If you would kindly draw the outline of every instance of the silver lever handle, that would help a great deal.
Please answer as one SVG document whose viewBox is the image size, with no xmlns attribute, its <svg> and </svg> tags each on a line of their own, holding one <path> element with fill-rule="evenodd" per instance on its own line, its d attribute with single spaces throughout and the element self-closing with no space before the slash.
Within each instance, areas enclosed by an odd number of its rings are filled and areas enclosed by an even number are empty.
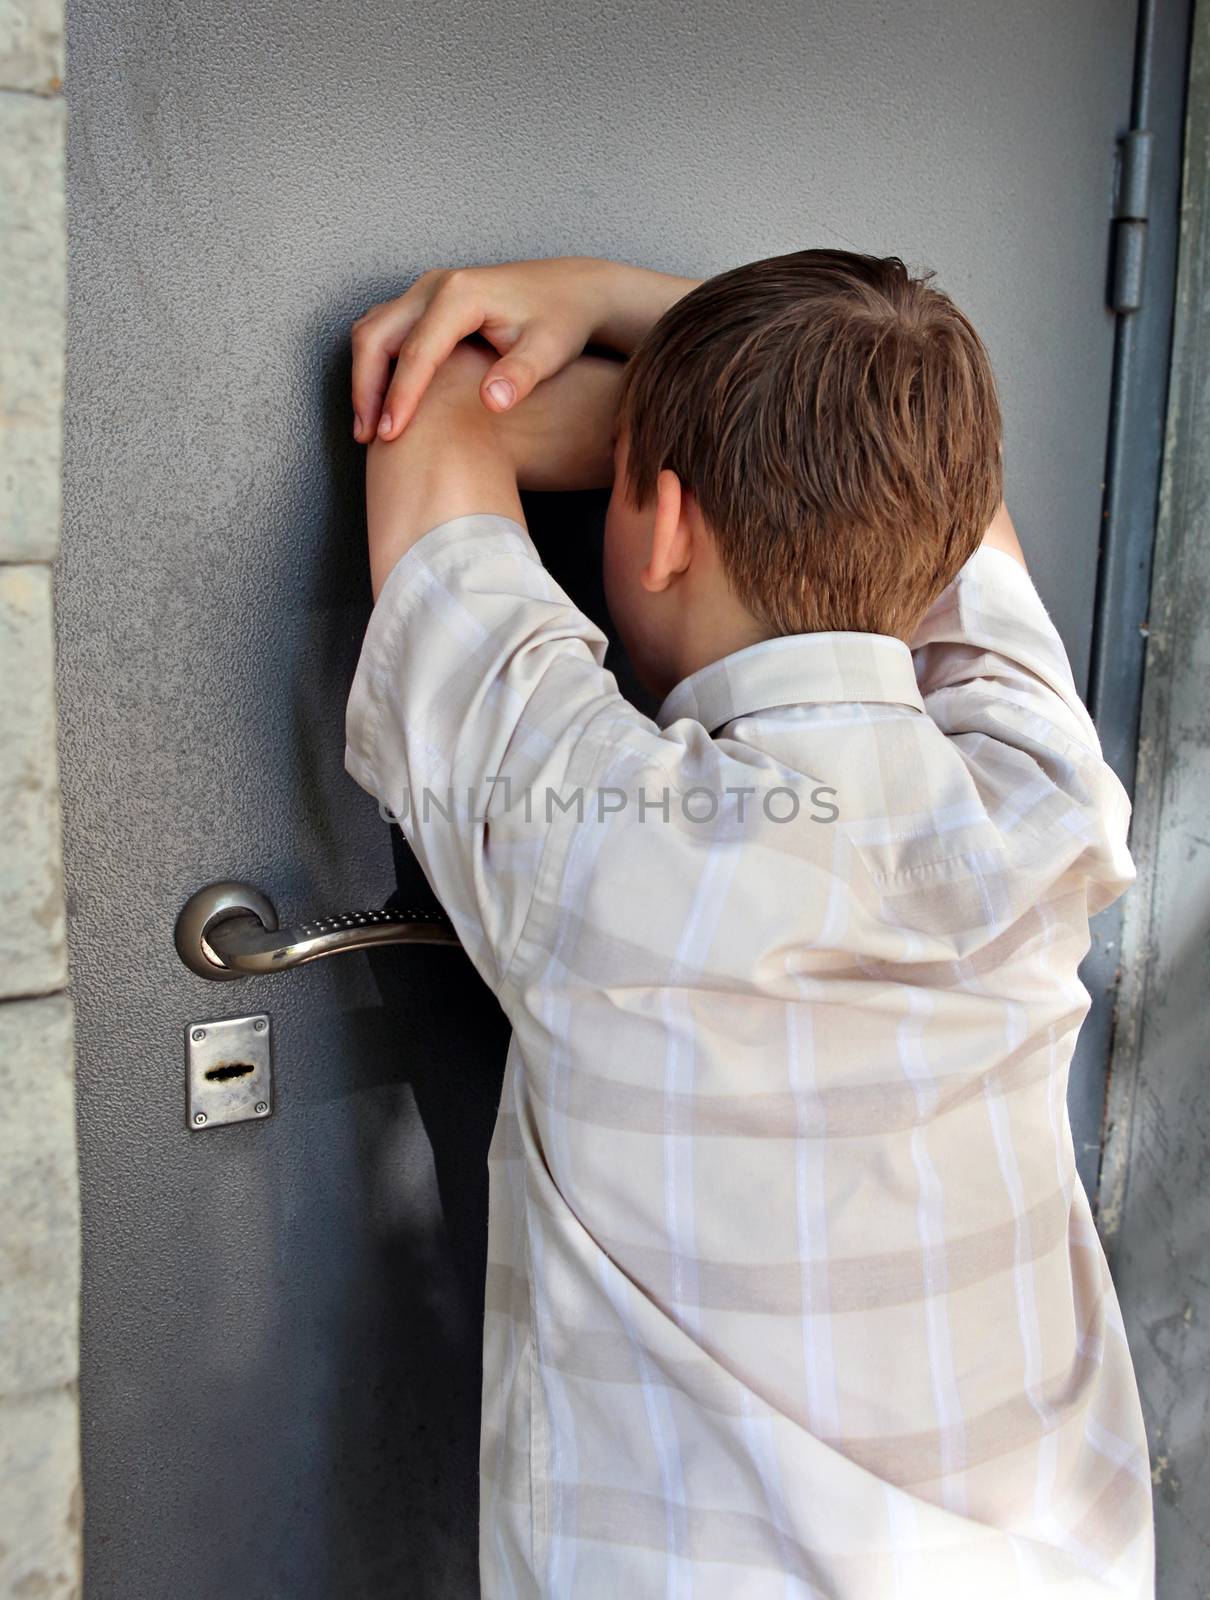
<svg viewBox="0 0 1210 1600">
<path fill-rule="evenodd" d="M 208 885 L 189 898 L 178 917 L 174 934 L 177 951 L 185 965 L 200 976 L 220 982 L 285 970 L 328 955 L 383 944 L 409 944 L 460 945 L 452 925 L 443 914 L 424 911 L 347 911 L 281 930 L 273 904 L 253 886 L 228 879 Z"/>
</svg>

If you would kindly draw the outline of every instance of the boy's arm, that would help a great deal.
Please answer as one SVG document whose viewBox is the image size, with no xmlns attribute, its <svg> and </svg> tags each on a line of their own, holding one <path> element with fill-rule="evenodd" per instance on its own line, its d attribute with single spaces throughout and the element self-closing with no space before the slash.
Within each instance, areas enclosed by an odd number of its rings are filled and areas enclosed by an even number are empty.
<svg viewBox="0 0 1210 1600">
<path fill-rule="evenodd" d="M 569 847 L 575 815 L 549 809 L 547 794 L 567 795 L 586 785 L 621 722 L 639 718 L 603 665 L 607 640 L 544 569 L 522 519 L 518 487 L 555 477 L 568 488 L 610 481 L 613 362 L 574 363 L 507 416 L 488 415 L 478 399 L 477 352 L 470 348 L 452 357 L 400 440 L 371 446 L 367 462 L 367 508 L 375 600 L 347 706 L 345 769 L 395 817 L 481 975 L 502 998 L 544 869 L 554 853 Z"/>
<path fill-rule="evenodd" d="M 580 357 L 537 388 L 511 412 L 496 415 L 485 410 L 478 396 L 483 374 L 492 364 L 492 355 L 478 346 L 463 342 L 438 370 L 410 426 L 395 441 L 374 440 L 367 450 L 366 503 L 372 590 L 376 601 L 393 565 L 423 534 L 452 518 L 473 513 L 495 513 L 525 525 L 518 489 L 543 490 L 608 487 L 613 476 L 612 427 L 623 364 L 601 357 Z"/>
<path fill-rule="evenodd" d="M 424 272 L 404 294 L 367 310 L 353 325 L 352 392 L 356 439 L 367 442 L 379 432 L 392 439 L 408 426 L 433 377 L 462 340 L 480 333 L 499 355 L 483 371 L 479 387 L 480 403 L 493 415 L 526 398 L 539 382 L 556 374 L 591 342 L 628 355 L 670 305 L 697 286 L 699 280 L 681 278 L 623 263 L 588 257 L 558 257 Z M 500 384 L 512 400 L 496 398 Z"/>
<path fill-rule="evenodd" d="M 964 689 L 986 698 L 1018 700 L 1024 695 L 1032 699 L 1037 711 L 1057 717 L 1068 730 L 1100 752 L 1093 723 L 1077 693 L 1066 650 L 1032 581 L 1011 516 L 1003 499 L 976 551 L 926 613 L 911 643 L 918 682 L 924 697 Z"/>
<path fill-rule="evenodd" d="M 1040 817 L 1048 795 L 1058 790 L 1064 801 L 1063 829 L 1087 840 L 1084 868 L 1092 911 L 1106 905 L 1132 881 L 1135 872 L 1126 846 L 1130 804 L 1114 772 L 1104 763 L 1095 726 L 1077 690 L 1065 647 L 1030 577 L 1011 518 L 1003 501 L 979 548 L 930 608 L 910 645 L 926 711 L 945 735 L 956 740 L 994 816 L 1007 830 L 1028 823 L 1034 809 Z"/>
<path fill-rule="evenodd" d="M 377 602 L 390 571 L 425 533 L 452 518 L 474 512 L 495 513 L 519 522 L 523 520 L 516 470 L 501 427 L 496 425 L 480 405 L 478 417 L 447 401 L 436 383 L 410 428 L 394 443 L 372 442 L 366 456 L 366 514 L 372 597 Z"/>
</svg>

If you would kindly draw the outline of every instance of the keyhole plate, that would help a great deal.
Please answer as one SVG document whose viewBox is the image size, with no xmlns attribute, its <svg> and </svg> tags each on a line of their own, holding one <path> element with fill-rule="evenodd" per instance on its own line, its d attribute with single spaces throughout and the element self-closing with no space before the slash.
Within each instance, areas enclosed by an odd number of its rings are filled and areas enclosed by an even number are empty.
<svg viewBox="0 0 1210 1600">
<path fill-rule="evenodd" d="M 271 1023 L 266 1014 L 187 1023 L 184 1031 L 187 1079 L 187 1125 L 192 1132 L 205 1132 L 217 1127 L 247 1120 L 264 1121 L 272 1112 L 271 1049 Z"/>
</svg>

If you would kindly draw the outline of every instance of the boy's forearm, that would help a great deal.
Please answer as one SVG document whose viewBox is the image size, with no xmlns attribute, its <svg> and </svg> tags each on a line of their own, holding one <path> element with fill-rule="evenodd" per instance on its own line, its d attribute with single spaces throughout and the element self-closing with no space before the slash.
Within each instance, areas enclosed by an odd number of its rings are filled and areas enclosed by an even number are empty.
<svg viewBox="0 0 1210 1600">
<path fill-rule="evenodd" d="M 582 355 L 554 376 L 543 381 L 505 417 L 501 418 L 517 469 L 521 489 L 545 491 L 604 488 L 613 482 L 613 433 L 624 363 L 605 357 Z"/>
<path fill-rule="evenodd" d="M 392 568 L 426 532 L 458 516 L 487 512 L 523 521 L 515 464 L 505 441 L 485 411 L 480 418 L 422 405 L 411 425 L 394 442 L 374 441 L 366 451 L 366 512 L 372 595 L 376 602 Z"/>
<path fill-rule="evenodd" d="M 625 355 L 632 353 L 650 328 L 671 305 L 698 286 L 701 280 L 670 275 L 620 262 L 602 260 L 594 264 L 599 271 L 599 282 L 595 292 L 601 309 L 592 334 L 592 341 Z"/>
<path fill-rule="evenodd" d="M 395 441 L 373 440 L 366 452 L 366 503 L 372 591 L 376 601 L 392 567 L 427 531 L 460 515 L 488 512 L 524 521 L 519 490 L 573 490 L 610 486 L 613 476 L 612 434 L 623 364 L 610 358 L 581 356 L 504 415 L 486 412 L 478 397 L 482 374 L 492 357 L 472 343 L 460 346 L 440 368 L 408 428 Z"/>
</svg>

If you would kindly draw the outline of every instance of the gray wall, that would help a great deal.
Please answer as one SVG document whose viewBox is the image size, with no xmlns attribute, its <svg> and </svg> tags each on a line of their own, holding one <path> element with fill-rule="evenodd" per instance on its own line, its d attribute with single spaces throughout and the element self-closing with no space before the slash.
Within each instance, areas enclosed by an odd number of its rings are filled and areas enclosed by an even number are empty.
<svg viewBox="0 0 1210 1600">
<path fill-rule="evenodd" d="M 60 841 L 52 614 L 52 566 L 59 544 L 65 295 L 63 34 L 58 0 L 0 0 L 0 907 L 0 1370 L 0 1596 L 64 1600 L 78 1593 L 81 1536 L 78 1413 L 79 1221 L 73 1096 L 74 1071 Z"/>
<path fill-rule="evenodd" d="M 348 396 L 348 323 L 429 265 L 571 252 L 612 255 L 695 275 L 808 244 L 851 244 L 933 267 L 988 340 L 1006 405 L 1009 502 L 1081 679 L 1088 658 L 1113 338 L 1103 296 L 1116 137 L 1128 114 L 1135 7 L 1120 0 L 998 6 L 781 0 L 751 15 L 729 6 L 425 3 L 379 12 L 341 0 L 186 6 L 175 0 L 73 0 L 69 8 L 69 326 L 63 559 L 58 588 L 71 951 L 80 1023 L 79 1104 L 85 1235 L 83 1382 L 89 1600 L 464 1596 L 473 1591 L 486 1147 L 497 1099 L 506 1033 L 491 1000 L 446 951 L 344 958 L 272 980 L 209 987 L 178 964 L 170 940 L 179 905 L 206 880 L 243 875 L 267 890 L 287 920 L 381 899 L 396 878 L 417 899 L 426 889 L 342 768 L 344 703 L 368 609 L 360 481 Z M 271 1122 L 196 1134 L 183 1124 L 182 1029 L 189 1021 L 265 1009 L 275 1021 L 277 1090 Z M 600 499 L 530 506 L 539 538 L 587 605 L 597 592 Z"/>
</svg>

